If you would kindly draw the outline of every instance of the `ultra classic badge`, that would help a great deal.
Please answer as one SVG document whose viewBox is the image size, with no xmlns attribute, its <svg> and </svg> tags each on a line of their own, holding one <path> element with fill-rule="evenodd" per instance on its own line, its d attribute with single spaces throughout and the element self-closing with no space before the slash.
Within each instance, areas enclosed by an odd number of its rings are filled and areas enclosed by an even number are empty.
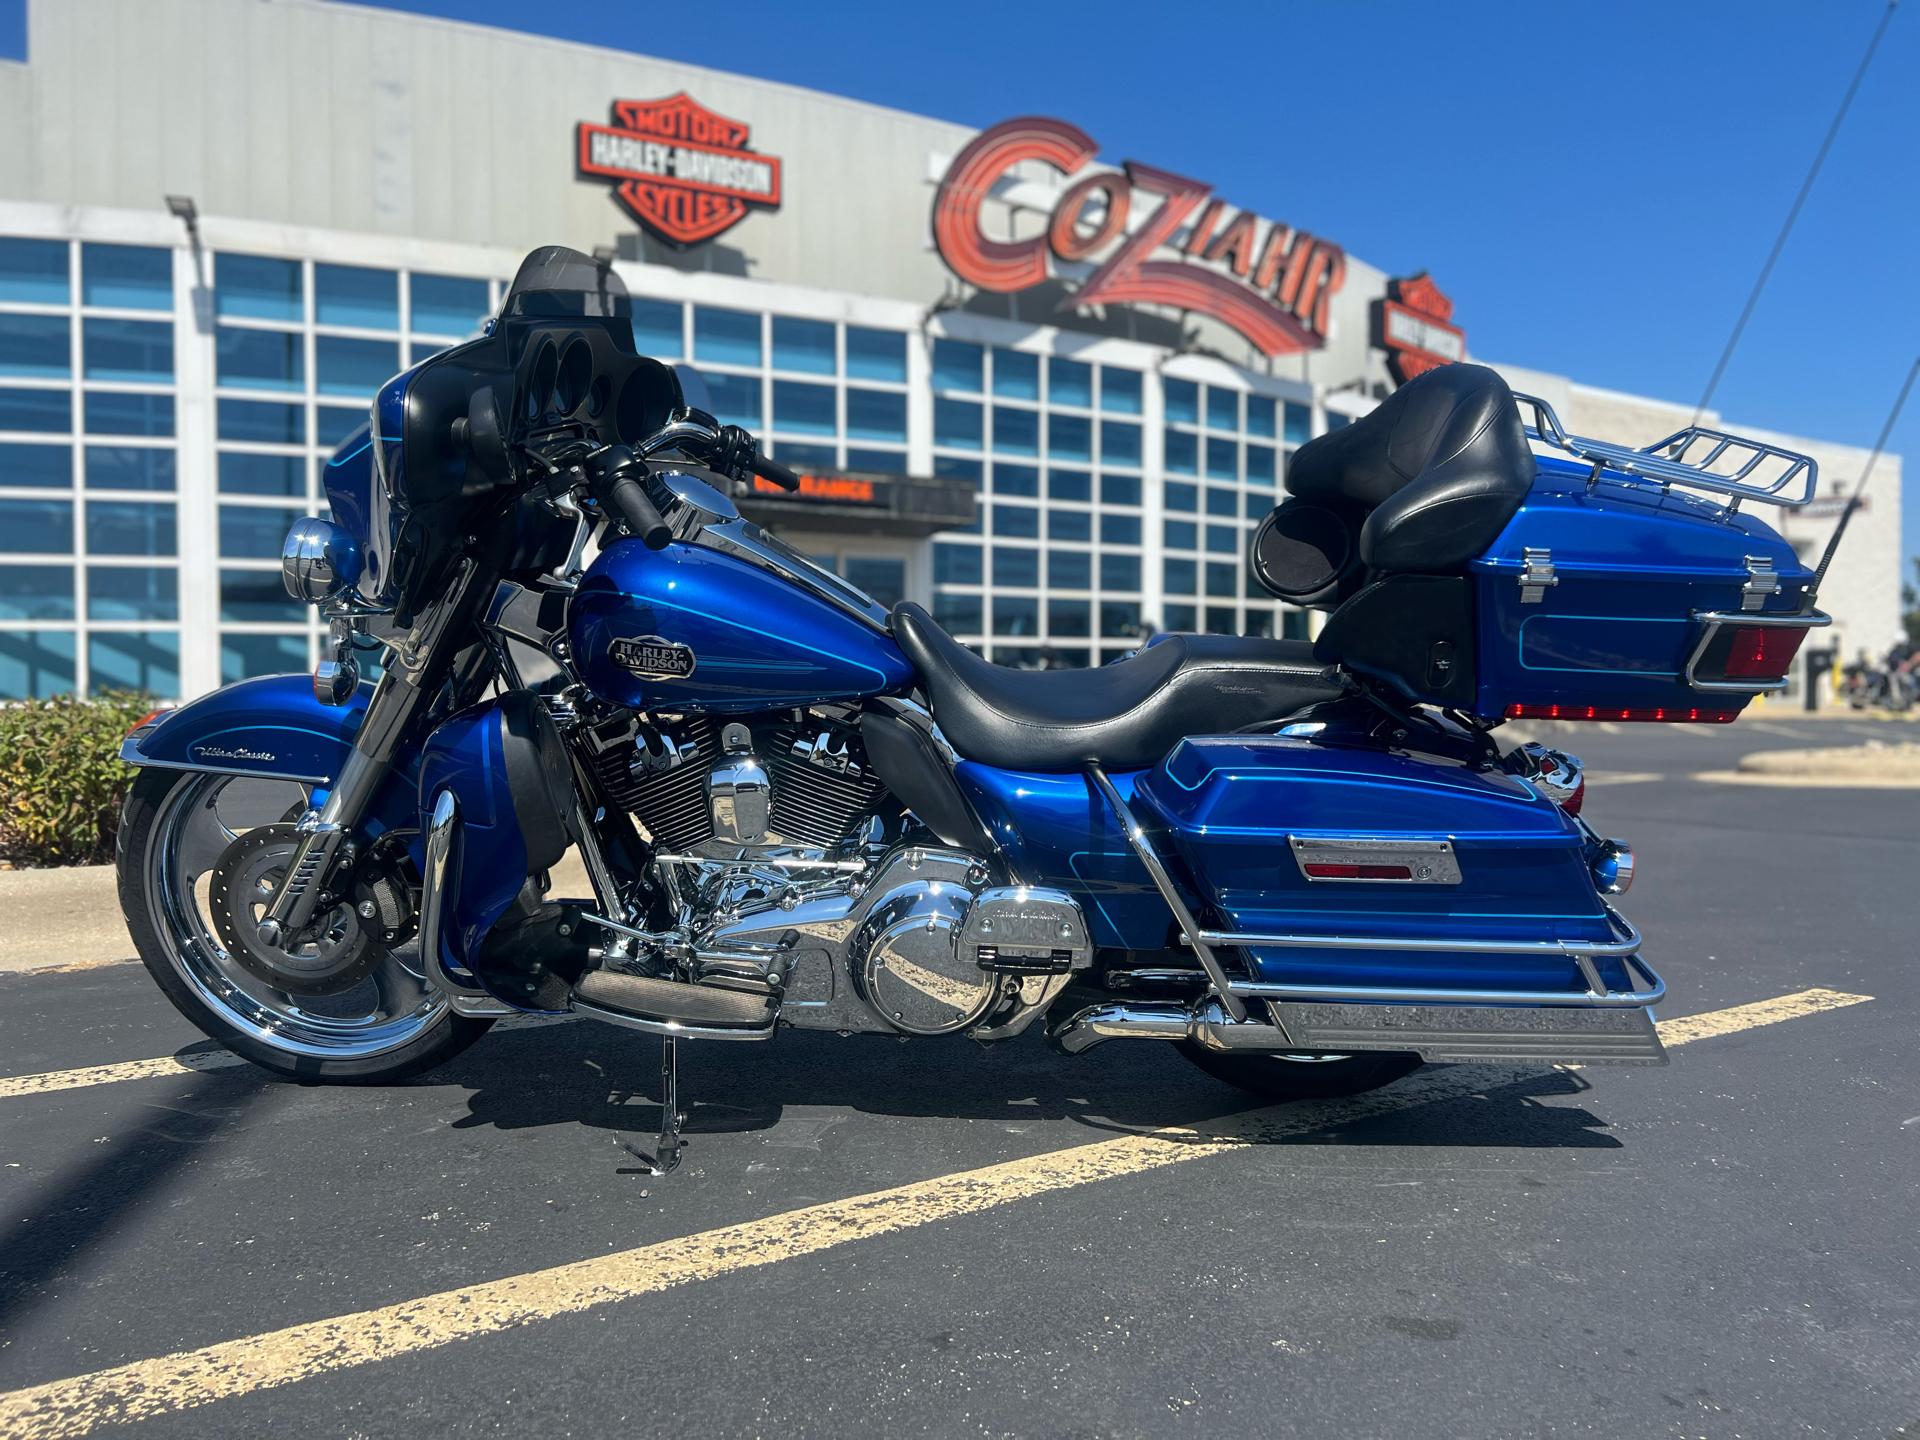
<svg viewBox="0 0 1920 1440">
<path fill-rule="evenodd" d="M 657 635 L 614 639 L 608 646 L 608 657 L 617 665 L 637 676 L 645 678 L 684 679 L 690 677 L 696 669 L 697 659 L 695 652 L 689 647 Z"/>
</svg>

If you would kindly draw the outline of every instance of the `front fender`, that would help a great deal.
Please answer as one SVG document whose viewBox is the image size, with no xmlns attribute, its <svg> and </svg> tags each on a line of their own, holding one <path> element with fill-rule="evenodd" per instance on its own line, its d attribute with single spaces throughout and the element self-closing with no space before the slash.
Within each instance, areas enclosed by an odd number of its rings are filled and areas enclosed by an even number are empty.
<svg viewBox="0 0 1920 1440">
<path fill-rule="evenodd" d="M 363 681 L 351 703 L 338 707 L 321 704 L 314 696 L 311 678 L 305 674 L 256 677 L 223 687 L 136 729 L 123 743 L 120 757 L 129 764 L 283 779 L 329 788 L 340 773 L 366 712 L 375 686 Z"/>
</svg>

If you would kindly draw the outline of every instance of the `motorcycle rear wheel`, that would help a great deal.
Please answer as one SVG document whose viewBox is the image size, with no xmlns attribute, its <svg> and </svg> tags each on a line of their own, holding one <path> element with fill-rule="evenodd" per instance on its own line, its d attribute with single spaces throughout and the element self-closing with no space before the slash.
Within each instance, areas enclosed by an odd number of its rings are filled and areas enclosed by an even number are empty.
<svg viewBox="0 0 1920 1440">
<path fill-rule="evenodd" d="M 1213 1077 L 1273 1102 L 1347 1097 L 1380 1088 L 1412 1072 L 1425 1062 L 1416 1052 L 1369 1052 L 1338 1056 L 1292 1056 L 1277 1054 L 1214 1051 L 1187 1040 L 1175 1046 L 1188 1060 Z"/>
<path fill-rule="evenodd" d="M 317 997 L 278 990 L 227 950 L 210 913 L 210 883 L 220 857 L 241 835 L 296 815 L 306 805 L 306 791 L 294 783 L 148 768 L 134 782 L 124 807 L 115 851 L 121 907 L 140 958 L 164 994 L 198 1029 L 257 1066 L 300 1083 L 376 1085 L 397 1082 L 438 1066 L 479 1039 L 493 1022 L 456 1015 L 403 951 L 380 951 L 365 977 L 339 993 Z"/>
</svg>

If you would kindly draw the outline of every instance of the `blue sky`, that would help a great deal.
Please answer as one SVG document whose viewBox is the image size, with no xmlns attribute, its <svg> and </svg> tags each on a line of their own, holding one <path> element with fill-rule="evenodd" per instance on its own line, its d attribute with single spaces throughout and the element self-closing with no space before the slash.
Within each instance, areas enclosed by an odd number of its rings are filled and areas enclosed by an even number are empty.
<svg viewBox="0 0 1920 1440">
<path fill-rule="evenodd" d="M 733 3 L 674 7 L 592 0 L 540 7 L 500 0 L 393 0 L 393 7 L 668 57 L 807 86 L 976 126 L 1027 112 L 1062 115 L 1097 137 L 1111 159 L 1131 157 L 1213 181 L 1227 200 L 1331 237 L 1393 274 L 1427 268 L 1452 297 L 1475 353 L 1689 404 L 1698 398 L 1884 6 L 1884 0 L 1725 4 L 1447 5 L 1380 3 L 1230 7 L 1012 4 L 983 0 L 955 6 Z M 1920 344 L 1920 294 L 1902 250 L 1920 229 L 1914 158 L 1920 151 L 1920 9 L 1897 16 L 1714 402 L 1730 420 L 1870 446 Z M 1920 404 L 1897 428 L 1891 447 L 1920 467 Z M 1906 485 L 1906 553 L 1920 555 L 1920 477 Z M 19 43 L 21 0 L 0 0 L 0 54 Z"/>
</svg>

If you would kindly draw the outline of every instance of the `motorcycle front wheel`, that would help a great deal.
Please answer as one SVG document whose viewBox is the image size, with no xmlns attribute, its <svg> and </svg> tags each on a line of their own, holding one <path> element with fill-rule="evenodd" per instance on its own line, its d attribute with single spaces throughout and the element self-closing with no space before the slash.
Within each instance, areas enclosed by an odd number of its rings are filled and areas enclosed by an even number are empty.
<svg viewBox="0 0 1920 1440">
<path fill-rule="evenodd" d="M 135 781 L 122 812 L 116 858 L 120 902 L 135 946 L 158 987 L 191 1023 L 229 1049 L 272 1073 L 307 1084 L 380 1084 L 396 1082 L 440 1065 L 479 1039 L 493 1022 L 455 1015 L 445 997 L 428 983 L 412 947 L 381 948 L 347 903 L 320 917 L 289 951 L 240 953 L 235 937 L 256 923 L 282 872 L 272 866 L 287 848 L 278 834 L 307 807 L 308 791 L 292 782 L 147 768 Z"/>
<path fill-rule="evenodd" d="M 1273 1102 L 1347 1097 L 1385 1086 L 1419 1068 L 1424 1063 L 1418 1053 L 1370 1052 L 1345 1055 L 1293 1055 L 1215 1051 L 1187 1040 L 1176 1046 L 1186 1058 L 1209 1075 Z"/>
</svg>

